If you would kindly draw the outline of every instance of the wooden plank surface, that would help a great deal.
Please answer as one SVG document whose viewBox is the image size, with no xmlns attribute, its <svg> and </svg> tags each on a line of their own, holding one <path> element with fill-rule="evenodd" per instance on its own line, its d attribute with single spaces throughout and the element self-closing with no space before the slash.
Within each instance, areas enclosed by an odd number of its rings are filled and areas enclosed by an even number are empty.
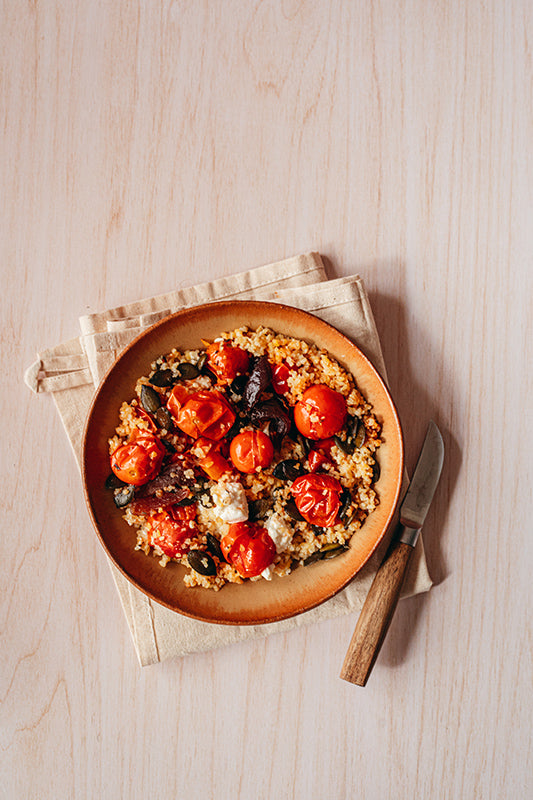
<svg viewBox="0 0 533 800">
<path fill-rule="evenodd" d="M 8 798 L 328 798 L 469 798 L 531 798 L 531 536 L 525 525 L 531 514 L 531 274 L 532 6 L 527 0 L 475 3 L 384 0 L 372 2 L 133 2 L 101 0 L 3 2 L 1 48 L 1 196 L 3 490 L 0 709 L 0 796 Z M 49 396 L 34 396 L 22 385 L 22 373 L 37 351 L 77 335 L 79 315 L 308 251 L 321 251 L 332 277 L 360 272 L 370 293 L 393 391 L 403 422 L 409 467 L 413 465 L 429 417 L 442 427 L 447 453 L 443 475 L 425 530 L 428 561 L 436 585 L 429 594 L 401 602 L 376 668 L 365 690 L 337 678 L 356 621 L 350 617 L 140 670 L 107 564 L 91 528 L 73 458 Z"/>
</svg>

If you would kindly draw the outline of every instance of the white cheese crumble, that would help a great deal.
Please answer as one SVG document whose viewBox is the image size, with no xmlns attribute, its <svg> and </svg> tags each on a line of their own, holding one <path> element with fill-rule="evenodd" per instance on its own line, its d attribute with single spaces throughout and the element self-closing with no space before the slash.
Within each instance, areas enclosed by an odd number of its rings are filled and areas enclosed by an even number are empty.
<svg viewBox="0 0 533 800">
<path fill-rule="evenodd" d="M 248 520 L 248 505 L 244 487 L 238 481 L 221 481 L 211 488 L 211 494 L 215 503 L 214 512 L 217 517 L 223 521 L 230 523 L 242 522 Z"/>
<path fill-rule="evenodd" d="M 266 529 L 276 548 L 278 554 L 286 550 L 292 539 L 293 532 L 291 528 L 281 516 L 279 513 L 275 512 L 271 516 L 266 522 Z"/>
<path fill-rule="evenodd" d="M 272 580 L 274 573 L 273 565 L 270 565 L 264 569 L 261 573 L 261 577 L 267 580 Z"/>
</svg>

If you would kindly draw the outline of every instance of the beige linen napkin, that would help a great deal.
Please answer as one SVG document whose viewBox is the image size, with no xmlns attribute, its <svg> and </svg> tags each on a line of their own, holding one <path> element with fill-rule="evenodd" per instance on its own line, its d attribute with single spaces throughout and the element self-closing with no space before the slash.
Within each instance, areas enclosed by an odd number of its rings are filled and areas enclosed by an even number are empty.
<svg viewBox="0 0 533 800">
<path fill-rule="evenodd" d="M 36 362 L 26 370 L 25 381 L 34 392 L 51 392 L 79 465 L 84 423 L 95 389 L 120 352 L 140 332 L 162 318 L 183 308 L 224 299 L 256 299 L 280 302 L 308 311 L 333 325 L 353 340 L 370 359 L 386 380 L 386 373 L 379 341 L 369 302 L 362 281 L 357 275 L 328 281 L 319 253 L 310 253 L 193 287 L 187 288 L 80 318 L 81 336 L 40 353 Z M 235 642 L 258 637 L 360 610 L 387 544 L 385 540 L 372 559 L 344 590 L 322 605 L 291 619 L 260 626 L 230 626 L 199 622 L 183 616 L 152 601 L 136 588 L 109 562 L 141 665 L 153 664 L 168 658 L 211 649 Z M 431 586 L 422 543 L 419 538 L 402 594 L 407 596 L 428 590 Z"/>
</svg>

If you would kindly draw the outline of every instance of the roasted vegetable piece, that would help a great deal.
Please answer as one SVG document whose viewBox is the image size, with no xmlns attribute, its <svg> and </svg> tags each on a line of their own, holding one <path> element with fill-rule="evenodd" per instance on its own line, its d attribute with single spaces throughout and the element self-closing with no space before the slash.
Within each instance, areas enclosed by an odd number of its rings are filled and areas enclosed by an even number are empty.
<svg viewBox="0 0 533 800">
<path fill-rule="evenodd" d="M 276 555 L 275 545 L 264 527 L 253 523 L 243 522 L 230 525 L 228 533 L 221 541 L 222 551 L 227 561 L 232 564 L 242 577 L 248 578 L 257 576 L 273 562 Z"/>
<path fill-rule="evenodd" d="M 232 466 L 221 452 L 222 447 L 226 445 L 224 440 L 216 442 L 200 436 L 193 444 L 190 451 L 197 460 L 197 464 L 205 473 L 210 479 L 218 481 L 225 473 L 232 472 Z"/>
<path fill-rule="evenodd" d="M 150 433 L 138 430 L 134 438 L 124 445 L 119 446 L 111 455 L 111 468 L 117 477 L 127 483 L 139 486 L 146 483 L 157 475 L 166 451 L 158 438 Z"/>
<path fill-rule="evenodd" d="M 149 533 L 149 541 L 152 547 L 158 546 L 164 554 L 171 558 L 178 556 L 183 552 L 184 544 L 185 540 L 192 537 L 194 533 L 189 524 L 190 519 L 175 519 L 173 515 L 165 510 L 152 515 L 148 521 L 147 526 Z"/>
<path fill-rule="evenodd" d="M 316 472 L 325 464 L 331 463 L 329 458 L 322 453 L 316 450 L 311 450 L 308 456 L 309 469 L 312 473 Z"/>
<path fill-rule="evenodd" d="M 216 376 L 219 382 L 226 383 L 231 383 L 237 376 L 247 372 L 249 365 L 249 353 L 238 346 L 234 346 L 227 342 L 213 342 L 207 349 L 207 363 L 209 367 Z"/>
<path fill-rule="evenodd" d="M 218 481 L 224 474 L 232 472 L 232 467 L 228 460 L 217 451 L 214 449 L 203 458 L 199 460 L 198 464 L 204 471 L 209 478 L 213 480 Z"/>
<path fill-rule="evenodd" d="M 257 403 L 261 395 L 269 386 L 271 382 L 271 369 L 267 356 L 262 356 L 256 362 L 253 367 L 245 387 L 243 395 L 243 400 L 245 407 L 249 410 Z"/>
<path fill-rule="evenodd" d="M 284 362 L 283 362 L 272 367 L 272 387 L 276 393 L 282 395 L 286 393 L 289 388 L 287 380 L 293 370 Z"/>
<path fill-rule="evenodd" d="M 332 463 L 331 449 L 336 443 L 335 438 L 328 438 L 324 439 L 320 439 L 315 441 L 312 448 L 308 454 L 308 458 L 309 468 L 311 472 L 315 472 L 319 470 L 320 467 L 327 463 Z"/>
<path fill-rule="evenodd" d="M 330 437 L 339 432 L 344 426 L 347 416 L 347 407 L 345 397 L 338 392 L 322 384 L 315 384 L 307 389 L 294 408 L 294 420 L 299 431 L 305 436 L 314 440 Z"/>
<path fill-rule="evenodd" d="M 195 439 L 202 437 L 214 440 L 220 440 L 230 430 L 236 418 L 236 414 L 222 393 L 216 390 L 201 390 L 188 396 L 180 407 L 176 417 L 171 408 L 176 424 L 183 432 Z"/>
<path fill-rule="evenodd" d="M 131 509 L 134 514 L 147 514 L 160 509 L 165 509 L 173 505 L 178 501 L 188 496 L 189 490 L 185 487 L 181 487 L 171 492 L 165 492 L 134 498 L 131 504 Z"/>
<path fill-rule="evenodd" d="M 169 463 L 165 465 L 159 474 L 140 489 L 138 493 L 138 497 L 148 496 L 155 493 L 159 490 L 163 490 L 176 489 L 182 487 L 188 487 L 194 485 L 196 481 L 196 477 L 188 472 L 191 468 L 188 463 L 184 463 L 180 460 L 180 456 L 174 455 Z"/>
<path fill-rule="evenodd" d="M 274 453 L 273 445 L 269 437 L 263 432 L 259 430 L 247 430 L 237 434 L 231 441 L 230 450 L 230 458 L 236 468 L 240 471 L 246 473 L 254 473 L 259 469 L 263 469 L 267 467 L 271 464 Z"/>
<path fill-rule="evenodd" d="M 342 486 L 338 480 L 329 475 L 315 474 L 307 474 L 295 479 L 291 489 L 297 508 L 307 522 L 323 527 L 333 526 L 336 522 L 341 503 Z"/>
<path fill-rule="evenodd" d="M 189 393 L 185 387 L 180 384 L 176 384 L 173 388 L 167 400 L 167 409 L 175 421 L 178 418 L 180 410 L 189 397 Z"/>
<path fill-rule="evenodd" d="M 273 398 L 257 404 L 250 412 L 250 419 L 253 425 L 259 427 L 267 423 L 269 424 L 269 434 L 276 449 L 279 449 L 284 436 L 289 433 L 291 426 L 291 418 L 289 413 L 279 400 Z"/>
</svg>

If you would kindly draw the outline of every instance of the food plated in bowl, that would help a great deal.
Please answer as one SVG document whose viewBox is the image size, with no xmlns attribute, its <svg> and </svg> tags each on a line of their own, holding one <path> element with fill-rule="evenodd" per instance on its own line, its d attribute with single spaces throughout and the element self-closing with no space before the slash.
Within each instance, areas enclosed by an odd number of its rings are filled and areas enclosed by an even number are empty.
<svg viewBox="0 0 533 800">
<path fill-rule="evenodd" d="M 379 423 L 348 372 L 322 348 L 261 326 L 255 330 L 242 327 L 221 334 L 200 349 L 180 351 L 176 348 L 152 362 L 149 374 L 138 379 L 134 397 L 120 406 L 120 423 L 109 443 L 111 473 L 108 482 L 118 508 L 123 509 L 126 522 L 136 529 L 136 548 L 159 558 L 162 567 L 173 561 L 186 566 L 185 584 L 218 590 L 226 584 L 288 575 L 297 567 L 342 554 L 368 514 L 376 508 L 379 500 L 373 486 L 378 474 Z"/>
<path fill-rule="evenodd" d="M 140 590 L 173 609 L 202 620 L 241 624 L 273 621 L 305 611 L 338 592 L 364 564 L 385 533 L 397 502 L 401 482 L 403 458 L 400 426 L 394 406 L 379 375 L 357 348 L 335 329 L 309 314 L 277 304 L 254 302 L 222 302 L 177 313 L 145 332 L 127 348 L 107 375 L 94 400 L 86 426 L 83 463 L 87 500 L 99 535 L 113 561 Z"/>
</svg>

